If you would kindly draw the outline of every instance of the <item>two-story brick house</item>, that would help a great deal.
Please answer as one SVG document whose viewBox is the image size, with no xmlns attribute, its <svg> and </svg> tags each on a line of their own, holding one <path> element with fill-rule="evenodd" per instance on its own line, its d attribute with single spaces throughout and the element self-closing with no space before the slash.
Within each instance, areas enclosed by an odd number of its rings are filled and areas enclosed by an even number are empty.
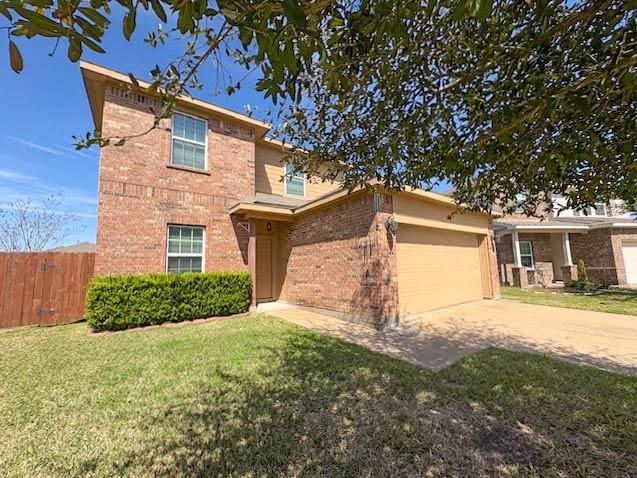
<svg viewBox="0 0 637 478">
<path fill-rule="evenodd" d="M 540 206 L 537 212 L 540 217 L 530 217 L 523 215 L 521 210 L 495 221 L 494 226 L 496 233 L 497 251 L 501 282 L 505 284 L 526 287 L 536 285 L 545 286 L 577 279 L 577 263 L 581 260 L 585 263 L 590 281 L 625 286 L 637 286 L 637 222 L 631 208 L 619 200 L 613 200 L 609 204 L 599 203 L 580 212 L 566 207 L 566 200 L 558 195 L 551 197 L 552 209 L 549 202 Z"/>
<path fill-rule="evenodd" d="M 499 290 L 491 216 L 474 213 L 458 214 L 448 219 L 456 204 L 445 196 L 419 190 L 397 193 L 380 190 L 372 194 L 359 190 L 349 193 L 335 184 L 324 183 L 289 170 L 282 161 L 283 144 L 267 137 L 268 124 L 190 97 L 180 98 L 172 118 L 163 121 L 161 127 L 142 135 L 153 123 L 152 106 L 158 106 L 155 98 L 133 87 L 128 76 L 96 65 L 82 62 L 81 69 L 95 125 L 105 136 L 140 135 L 121 146 L 102 147 L 100 154 L 96 260 L 96 274 L 232 270 L 249 271 L 253 278 L 253 302 L 277 300 L 332 311 L 353 318 L 384 324 L 404 316 L 467 301 L 498 296 Z"/>
</svg>

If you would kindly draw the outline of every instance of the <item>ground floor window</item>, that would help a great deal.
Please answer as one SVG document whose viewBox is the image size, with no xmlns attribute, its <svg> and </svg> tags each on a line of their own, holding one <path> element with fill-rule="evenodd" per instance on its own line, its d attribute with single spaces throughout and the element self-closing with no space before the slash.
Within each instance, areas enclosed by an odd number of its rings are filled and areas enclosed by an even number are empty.
<svg viewBox="0 0 637 478">
<path fill-rule="evenodd" d="M 205 231 L 204 227 L 196 226 L 191 226 L 169 225 L 168 230 L 167 261 L 167 273 L 198 272 L 203 272 L 204 244 L 204 237 Z"/>
<path fill-rule="evenodd" d="M 529 268 L 534 268 L 533 260 L 532 247 L 531 241 L 519 241 L 520 259 L 522 266 Z"/>
</svg>

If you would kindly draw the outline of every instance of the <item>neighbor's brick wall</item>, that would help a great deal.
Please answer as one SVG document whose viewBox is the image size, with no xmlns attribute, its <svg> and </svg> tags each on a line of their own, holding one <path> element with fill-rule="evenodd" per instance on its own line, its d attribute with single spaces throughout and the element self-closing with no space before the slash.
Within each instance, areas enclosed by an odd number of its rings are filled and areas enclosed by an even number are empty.
<svg viewBox="0 0 637 478">
<path fill-rule="evenodd" d="M 591 230 L 586 234 L 569 234 L 573 262 L 576 266 L 581 258 L 586 265 L 589 279 L 594 282 L 613 284 L 618 284 L 618 276 L 616 268 L 615 253 L 611 237 L 611 233 L 609 228 Z"/>
<path fill-rule="evenodd" d="M 528 281 L 529 285 L 548 285 L 554 281 L 553 261 L 550 234 L 532 233 L 523 233 L 519 235 L 519 241 L 531 241 L 535 270 L 528 271 Z"/>
<path fill-rule="evenodd" d="M 508 234 L 499 236 L 499 240 L 496 241 L 496 252 L 498 269 L 499 279 L 502 284 L 509 285 L 513 285 L 513 279 L 512 268 L 514 260 L 511 234 Z"/>
<path fill-rule="evenodd" d="M 240 197 L 254 194 L 254 175 L 245 172 L 254 170 L 254 130 L 208 115 L 208 174 L 169 168 L 171 141 L 171 131 L 158 129 L 138 138 L 130 140 L 122 147 L 103 147 L 100 154 L 99 197 L 95 274 L 109 274 L 163 272 L 166 266 L 166 236 L 168 223 L 206 226 L 205 270 L 247 270 L 247 253 L 248 233 L 232 221 L 227 208 Z M 142 132 L 152 124 L 153 116 L 148 110 L 151 100 L 134 94 L 128 94 L 107 85 L 104 104 L 103 131 L 104 136 L 127 135 Z M 170 120 L 162 122 L 162 127 L 170 128 Z M 205 114 L 183 110 L 205 118 Z"/>
<path fill-rule="evenodd" d="M 635 229 L 627 228 L 613 228 L 611 231 L 611 240 L 614 259 L 616 266 L 616 272 L 617 284 L 622 285 L 626 285 L 627 281 L 624 260 L 622 250 L 622 242 L 624 241 L 637 242 L 637 233 Z"/>
<path fill-rule="evenodd" d="M 527 272 L 529 285 L 542 285 L 543 280 L 547 285 L 554 281 L 553 263 L 550 234 L 532 233 L 518 233 L 519 241 L 531 241 L 535 270 L 528 270 Z M 512 238 L 512 234 L 508 234 L 501 237 L 500 241 L 497 242 L 497 250 L 498 268 L 500 276 L 500 281 L 504 284 L 513 285 L 513 273 L 512 269 L 514 264 Z"/>
<path fill-rule="evenodd" d="M 394 320 L 397 312 L 397 274 L 394 250 L 395 238 L 387 232 L 384 224 L 385 220 L 392 212 L 392 196 L 380 195 L 380 209 L 376 211 L 373 195 L 363 194 L 344 202 L 300 217 L 298 221 L 289 227 L 287 247 L 288 255 L 284 293 L 287 301 L 294 304 L 332 310 L 347 314 L 354 319 L 372 321 L 378 325 L 383 325 Z"/>
</svg>

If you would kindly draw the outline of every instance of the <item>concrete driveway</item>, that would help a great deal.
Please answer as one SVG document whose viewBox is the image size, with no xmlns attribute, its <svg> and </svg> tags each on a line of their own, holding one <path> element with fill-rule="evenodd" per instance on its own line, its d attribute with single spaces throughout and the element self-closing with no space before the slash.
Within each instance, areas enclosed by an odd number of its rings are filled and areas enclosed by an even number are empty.
<svg viewBox="0 0 637 478">
<path fill-rule="evenodd" d="M 363 345 L 388 355 L 401 358 L 436 371 L 446 368 L 464 356 L 491 346 L 513 350 L 534 352 L 553 356 L 577 363 L 637 376 L 637 316 L 631 316 L 525 304 L 507 300 L 475 302 L 426 314 L 403 321 L 401 328 L 382 332 L 363 325 L 345 322 L 323 314 L 292 307 L 268 312 L 305 327 Z"/>
</svg>

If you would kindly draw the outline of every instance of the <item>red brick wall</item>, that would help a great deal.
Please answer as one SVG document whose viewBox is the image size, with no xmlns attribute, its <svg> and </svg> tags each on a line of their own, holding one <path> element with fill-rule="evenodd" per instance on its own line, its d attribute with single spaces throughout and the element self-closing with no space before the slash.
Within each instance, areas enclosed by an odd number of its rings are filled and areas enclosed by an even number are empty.
<svg viewBox="0 0 637 478">
<path fill-rule="evenodd" d="M 494 231 L 490 227 L 487 239 L 488 239 L 488 252 L 490 279 L 492 294 L 492 298 L 496 299 L 501 297 L 500 292 L 500 285 L 497 254 L 497 248 Z"/>
<path fill-rule="evenodd" d="M 381 195 L 379 207 L 377 212 L 373 195 L 363 194 L 358 197 L 322 210 L 302 216 L 288 228 L 288 246 L 287 273 L 284 286 L 286 299 L 289 303 L 337 311 L 348 314 L 353 318 L 368 321 L 373 318 L 376 324 L 383 325 L 395 319 L 397 308 L 396 264 L 394 252 L 394 237 L 385 230 L 384 221 L 392 213 L 392 198 L 388 195 Z"/>
<path fill-rule="evenodd" d="M 505 235 L 499 236 L 499 240 L 496 243 L 496 251 L 499 275 L 500 283 L 508 285 L 513 285 L 512 267 L 514 261 L 512 243 L 512 237 L 510 233 Z"/>
<path fill-rule="evenodd" d="M 591 230 L 586 234 L 569 234 L 573 262 L 576 266 L 581 258 L 587 267 L 588 276 L 591 281 L 602 283 L 617 284 L 618 282 L 613 245 L 611 239 L 611 233 L 609 228 Z"/>
<path fill-rule="evenodd" d="M 205 270 L 246 270 L 248 234 L 230 219 L 227 207 L 241 197 L 254 194 L 254 174 L 245 174 L 254 170 L 254 131 L 243 126 L 226 122 L 214 117 L 208 117 L 208 175 L 169 167 L 170 157 L 171 133 L 163 129 L 155 130 L 141 137 L 130 140 L 122 147 L 109 146 L 102 149 L 100 156 L 99 199 L 95 274 L 163 272 L 166 266 L 166 236 L 168 223 L 206 226 Z M 152 124 L 153 118 L 148 109 L 148 100 L 141 103 L 136 95 L 127 95 L 106 85 L 103 125 L 103 135 L 128 135 L 141 132 Z M 162 127 L 170 127 L 170 121 L 164 121 Z M 205 114 L 190 112 L 204 118 Z"/>
</svg>

